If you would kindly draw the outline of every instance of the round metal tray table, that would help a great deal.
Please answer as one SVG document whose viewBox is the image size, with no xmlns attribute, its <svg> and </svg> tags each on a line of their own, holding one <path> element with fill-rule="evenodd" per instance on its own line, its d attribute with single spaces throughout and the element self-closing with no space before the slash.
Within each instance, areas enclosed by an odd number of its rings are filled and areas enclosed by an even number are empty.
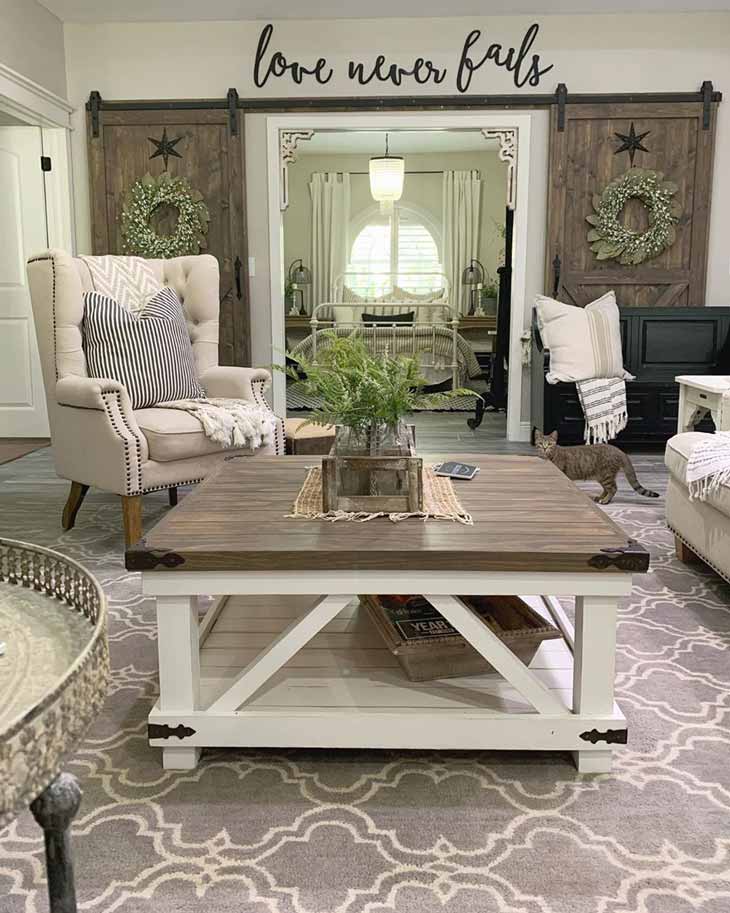
<svg viewBox="0 0 730 913">
<path fill-rule="evenodd" d="M 54 551 L 29 544 L 0 538 L 0 639 L 5 645 L 0 660 L 0 830 L 28 804 L 44 832 L 51 913 L 76 913 L 76 904 L 68 832 L 82 796 L 76 778 L 60 771 L 65 761 L 74 751 L 104 703 L 109 676 L 105 597 L 97 580 L 78 563 Z"/>
</svg>

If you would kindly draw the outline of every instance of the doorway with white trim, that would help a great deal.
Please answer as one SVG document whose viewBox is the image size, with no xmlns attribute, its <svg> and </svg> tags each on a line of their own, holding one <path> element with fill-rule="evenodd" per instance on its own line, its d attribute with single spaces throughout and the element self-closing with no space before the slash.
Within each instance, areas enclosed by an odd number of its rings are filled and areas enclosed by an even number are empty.
<svg viewBox="0 0 730 913">
<path fill-rule="evenodd" d="M 430 387 L 467 386 L 495 408 L 489 414 L 490 433 L 499 425 L 501 438 L 521 440 L 520 408 L 522 377 L 520 343 L 523 327 L 525 275 L 522 269 L 510 271 L 512 261 L 525 264 L 530 115 L 508 113 L 391 115 L 387 114 L 285 115 L 267 118 L 268 139 L 272 349 L 277 362 L 314 342 L 313 336 L 332 330 L 342 334 L 363 321 L 360 311 L 378 310 L 376 334 L 388 335 L 388 346 L 416 351 Z M 381 156 L 385 144 L 405 162 L 400 199 L 393 206 L 378 201 L 368 163 Z M 294 413 L 311 405 L 281 373 L 274 380 L 275 409 Z M 499 348 L 497 312 L 506 301 L 506 311 L 500 309 L 503 337 Z M 455 411 L 473 409 L 476 398 L 470 404 L 454 400 Z M 464 429 L 475 426 L 474 412 L 463 417 Z M 510 379 L 498 402 L 501 374 Z M 516 352 L 515 370 L 508 375 L 508 364 Z"/>
</svg>

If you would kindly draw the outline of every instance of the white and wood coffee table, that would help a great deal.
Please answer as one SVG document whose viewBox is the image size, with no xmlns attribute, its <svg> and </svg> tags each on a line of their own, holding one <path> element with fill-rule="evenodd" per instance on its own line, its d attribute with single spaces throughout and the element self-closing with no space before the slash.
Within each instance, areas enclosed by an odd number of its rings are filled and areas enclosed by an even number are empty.
<svg viewBox="0 0 730 913">
<path fill-rule="evenodd" d="M 232 458 L 127 552 L 127 568 L 142 571 L 143 593 L 156 597 L 159 641 L 160 699 L 149 715 L 149 744 L 162 748 L 165 768 L 193 768 L 203 746 L 565 750 L 573 752 L 580 772 L 609 771 L 613 746 L 627 742 L 627 722 L 613 700 L 617 603 L 632 591 L 632 574 L 648 569 L 648 555 L 551 464 L 531 457 L 493 456 L 478 460 L 482 470 L 473 481 L 458 483 L 458 495 L 475 520 L 473 527 L 442 521 L 335 523 L 287 518 L 312 457 Z M 501 674 L 419 683 L 409 682 L 356 605 L 360 594 L 423 594 Z M 458 597 L 473 594 L 521 594 L 560 628 L 564 638 L 544 642 L 528 669 Z M 575 597 L 575 631 L 556 597 Z M 203 618 L 201 597 L 215 597 Z"/>
<path fill-rule="evenodd" d="M 730 376 L 716 375 L 703 376 L 697 375 L 682 375 L 674 378 L 679 385 L 678 433 L 693 430 L 695 425 L 709 412 L 711 415 L 717 431 L 730 431 Z"/>
</svg>

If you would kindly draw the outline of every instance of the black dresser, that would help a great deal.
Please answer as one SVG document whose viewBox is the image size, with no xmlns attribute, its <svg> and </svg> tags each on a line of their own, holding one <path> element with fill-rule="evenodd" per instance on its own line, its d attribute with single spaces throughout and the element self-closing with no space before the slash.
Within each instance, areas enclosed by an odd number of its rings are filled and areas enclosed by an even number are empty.
<svg viewBox="0 0 730 913">
<path fill-rule="evenodd" d="M 676 431 L 678 404 L 678 386 L 673 379 L 680 374 L 730 374 L 730 307 L 702 308 L 638 308 L 622 307 L 620 313 L 624 366 L 637 378 L 627 384 L 628 426 L 613 443 L 619 446 L 638 445 L 663 445 Z M 545 378 L 550 358 L 543 345 L 533 311 L 531 371 L 531 418 L 533 428 L 549 433 L 557 429 L 561 444 L 575 444 L 584 442 L 584 419 L 574 383 L 548 384 Z M 699 430 L 713 430 L 709 419 L 699 426 Z"/>
</svg>

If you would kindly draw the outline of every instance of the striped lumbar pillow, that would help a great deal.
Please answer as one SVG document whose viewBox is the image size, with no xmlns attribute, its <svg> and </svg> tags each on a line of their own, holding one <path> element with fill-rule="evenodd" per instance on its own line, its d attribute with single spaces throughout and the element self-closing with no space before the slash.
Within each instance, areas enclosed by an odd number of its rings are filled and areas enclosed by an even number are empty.
<svg viewBox="0 0 730 913">
<path fill-rule="evenodd" d="M 94 378 L 117 380 L 127 388 L 133 408 L 146 408 L 167 401 L 206 396 L 196 376 L 192 348 L 180 300 L 173 289 L 165 287 L 150 299 L 142 311 L 133 315 L 112 298 L 96 292 L 84 294 L 83 335 L 88 374 Z"/>
</svg>

